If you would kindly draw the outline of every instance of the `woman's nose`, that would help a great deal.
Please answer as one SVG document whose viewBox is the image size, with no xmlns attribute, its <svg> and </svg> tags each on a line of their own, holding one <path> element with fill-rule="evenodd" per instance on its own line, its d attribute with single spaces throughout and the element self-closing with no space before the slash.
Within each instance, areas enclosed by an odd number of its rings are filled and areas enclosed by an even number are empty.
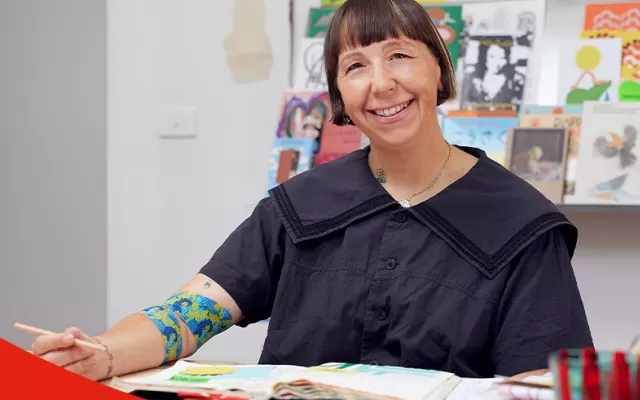
<svg viewBox="0 0 640 400">
<path fill-rule="evenodd" d="M 392 75 L 388 69 L 383 67 L 374 68 L 372 78 L 372 82 L 371 86 L 374 93 L 380 93 L 389 91 L 394 89 L 396 84 L 394 79 Z"/>
</svg>

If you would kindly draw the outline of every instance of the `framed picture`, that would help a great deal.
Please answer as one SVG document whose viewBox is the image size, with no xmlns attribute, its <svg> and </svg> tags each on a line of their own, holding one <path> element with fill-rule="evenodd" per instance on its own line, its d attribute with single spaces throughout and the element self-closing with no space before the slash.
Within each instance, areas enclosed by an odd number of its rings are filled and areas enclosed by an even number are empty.
<svg viewBox="0 0 640 400">
<path fill-rule="evenodd" d="M 529 183 L 555 203 L 561 203 L 563 199 L 566 168 L 568 138 L 567 129 L 559 128 L 514 128 L 509 133 L 507 141 L 507 151 L 505 164 L 509 170 Z"/>
</svg>

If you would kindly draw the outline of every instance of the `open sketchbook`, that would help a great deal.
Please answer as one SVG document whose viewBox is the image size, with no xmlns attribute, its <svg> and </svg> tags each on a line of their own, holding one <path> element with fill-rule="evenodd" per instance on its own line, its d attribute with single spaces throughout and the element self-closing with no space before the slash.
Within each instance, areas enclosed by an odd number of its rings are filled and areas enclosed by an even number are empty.
<svg viewBox="0 0 640 400">
<path fill-rule="evenodd" d="M 315 367 L 276 366 L 268 365 L 206 365 L 193 363 L 186 361 L 178 361 L 174 366 L 148 376 L 117 379 L 111 385 L 129 391 L 135 390 L 173 392 L 205 392 L 241 395 L 249 399 L 333 399 L 356 400 L 364 399 L 379 400 L 426 400 L 445 399 L 462 380 L 453 374 L 437 371 L 355 364 L 330 363 Z"/>
</svg>

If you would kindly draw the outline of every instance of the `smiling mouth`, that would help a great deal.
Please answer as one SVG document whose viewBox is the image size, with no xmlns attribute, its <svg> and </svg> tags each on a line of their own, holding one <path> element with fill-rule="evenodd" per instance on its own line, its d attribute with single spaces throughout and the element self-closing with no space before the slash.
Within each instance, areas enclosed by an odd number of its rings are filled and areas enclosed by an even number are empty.
<svg viewBox="0 0 640 400">
<path fill-rule="evenodd" d="M 373 110 L 368 111 L 378 116 L 384 117 L 388 117 L 393 116 L 399 113 L 410 105 L 414 100 L 415 99 L 412 99 L 408 101 L 390 108 Z"/>
</svg>

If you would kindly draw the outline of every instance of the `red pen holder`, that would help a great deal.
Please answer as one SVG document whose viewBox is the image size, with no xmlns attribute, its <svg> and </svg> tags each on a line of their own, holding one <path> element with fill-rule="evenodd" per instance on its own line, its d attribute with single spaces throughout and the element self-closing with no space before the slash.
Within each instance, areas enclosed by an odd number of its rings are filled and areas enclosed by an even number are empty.
<svg viewBox="0 0 640 400">
<path fill-rule="evenodd" d="M 550 356 L 549 365 L 554 377 L 554 388 L 557 400 L 640 400 L 640 355 L 621 351 L 598 351 L 588 348 L 586 349 L 565 349 L 554 353 Z"/>
</svg>

